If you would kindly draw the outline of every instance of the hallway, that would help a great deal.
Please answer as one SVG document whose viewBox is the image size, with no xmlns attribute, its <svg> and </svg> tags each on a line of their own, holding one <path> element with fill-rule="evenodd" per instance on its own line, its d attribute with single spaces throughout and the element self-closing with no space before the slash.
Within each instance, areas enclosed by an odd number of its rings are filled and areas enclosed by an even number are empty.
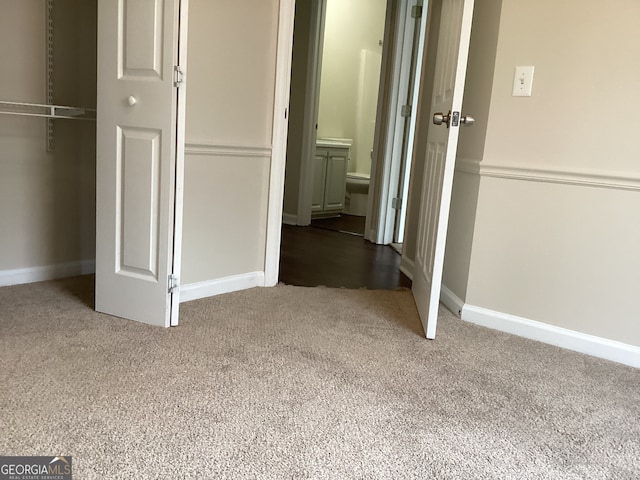
<svg viewBox="0 0 640 480">
<path fill-rule="evenodd" d="M 363 239 L 362 237 L 321 228 L 283 225 L 282 234 L 280 269 L 280 282 L 290 285 L 340 287 L 354 289 L 360 288 L 377 289 L 394 289 L 403 287 L 411 288 L 411 281 L 399 269 L 401 257 L 391 246 L 375 245 Z"/>
</svg>

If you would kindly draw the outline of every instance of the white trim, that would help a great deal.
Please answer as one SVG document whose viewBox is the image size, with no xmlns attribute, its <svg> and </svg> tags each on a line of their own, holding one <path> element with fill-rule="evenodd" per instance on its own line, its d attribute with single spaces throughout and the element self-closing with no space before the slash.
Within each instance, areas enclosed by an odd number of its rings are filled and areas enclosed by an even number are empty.
<svg viewBox="0 0 640 480">
<path fill-rule="evenodd" d="M 285 171 L 287 147 L 288 124 L 289 118 L 288 112 L 289 104 L 295 4 L 295 0 L 281 0 L 279 8 L 279 18 L 278 25 L 274 101 L 273 116 L 271 166 L 270 170 L 267 213 L 265 257 L 264 270 L 264 281 L 266 286 L 274 286 L 278 283 L 283 208 Z"/>
<path fill-rule="evenodd" d="M 464 303 L 457 295 L 443 284 L 441 286 L 440 301 L 453 313 L 459 317 L 461 317 Z"/>
<path fill-rule="evenodd" d="M 413 163 L 414 151 L 417 147 L 418 139 L 416 135 L 417 129 L 417 123 L 420 112 L 421 87 L 423 80 L 423 68 L 426 68 L 426 58 L 424 52 L 429 15 L 431 5 L 422 7 L 422 13 L 419 23 L 420 30 L 419 31 L 418 47 L 416 52 L 414 77 L 411 80 L 413 84 L 413 95 L 411 99 L 412 113 L 410 117 L 404 162 L 404 170 L 401 174 L 399 186 L 402 188 L 399 195 L 401 202 L 400 212 L 398 212 L 398 226 L 394 234 L 394 242 L 403 244 L 406 227 L 406 219 L 408 210 L 410 177 Z M 410 63 L 414 62 L 412 57 Z"/>
<path fill-rule="evenodd" d="M 404 255 L 401 255 L 401 263 L 399 269 L 402 273 L 406 275 L 412 282 L 415 269 L 415 262 Z"/>
<path fill-rule="evenodd" d="M 640 347 L 587 334 L 491 310 L 471 305 L 465 304 L 462 309 L 462 320 L 479 325 L 509 333 L 593 356 L 635 367 L 640 369 Z"/>
<path fill-rule="evenodd" d="M 611 173 L 611 171 L 570 168 L 559 168 L 530 166 L 500 165 L 487 163 L 476 159 L 457 158 L 456 171 L 488 177 L 511 179 L 540 182 L 553 183 L 625 190 L 640 190 L 640 175 L 628 172 Z"/>
<path fill-rule="evenodd" d="M 230 156 L 243 157 L 252 157 L 269 158 L 272 154 L 272 147 L 267 145 L 265 146 L 240 145 L 220 144 L 216 144 L 204 141 L 187 141 L 185 145 L 185 154 L 190 155 Z"/>
<path fill-rule="evenodd" d="M 184 203 L 184 179 L 186 115 L 187 81 L 187 59 L 189 4 L 189 0 L 180 0 L 179 11 L 179 32 L 177 64 L 181 67 L 184 77 L 184 82 L 178 89 L 176 143 L 175 186 L 174 209 L 174 230 L 171 273 L 179 279 L 181 274 Z M 180 293 L 178 288 L 175 292 L 169 294 L 171 307 L 170 318 L 170 326 L 177 326 L 179 322 L 179 313 Z"/>
<path fill-rule="evenodd" d="M 297 215 L 285 213 L 283 213 L 283 223 L 287 225 L 294 225 L 294 226 L 298 225 L 298 219 Z"/>
<path fill-rule="evenodd" d="M 399 10 L 399 3 L 387 0 L 385 15 L 385 20 L 380 74 L 373 145 L 373 150 L 371 158 L 370 179 L 365 227 L 365 239 L 377 244 L 378 236 L 377 230 L 381 228 L 378 224 L 382 199 L 380 192 L 385 178 L 383 169 L 387 132 L 386 133 L 387 123 L 385 119 L 389 119 L 389 113 L 384 110 L 390 100 L 391 90 L 389 83 L 392 79 L 394 63 L 392 56 L 395 31 L 395 20 Z"/>
<path fill-rule="evenodd" d="M 457 156 L 456 160 L 455 169 L 456 172 L 461 172 L 476 175 L 480 175 L 480 160 L 478 159 L 466 158 Z"/>
<path fill-rule="evenodd" d="M 405 32 L 407 25 L 407 17 L 410 17 L 410 8 L 406 0 L 396 4 L 395 17 L 395 25 L 391 26 L 388 20 L 390 13 L 387 12 L 386 24 L 383 48 L 383 53 L 374 139 L 374 153 L 371 166 L 371 181 L 369 191 L 367 218 L 367 225 L 376 224 L 375 236 L 367 239 L 376 244 L 390 244 L 393 240 L 393 223 L 395 219 L 395 210 L 391 208 L 392 199 L 396 194 L 398 187 L 399 166 L 396 160 L 400 157 L 406 119 L 400 115 L 401 106 L 407 102 L 408 92 L 408 78 L 405 42 Z M 387 79 L 387 61 L 391 61 L 391 71 Z M 386 116 L 382 117 L 384 104 L 388 105 Z M 393 37 L 389 38 L 389 29 L 393 30 Z M 392 222 L 389 218 L 389 212 L 393 213 Z M 387 81 L 390 84 L 387 91 Z M 386 90 L 388 95 L 383 95 Z M 379 199 L 378 203 L 373 199 Z"/>
<path fill-rule="evenodd" d="M 0 287 L 5 286 L 30 283 L 57 279 L 62 278 L 95 273 L 95 260 L 92 259 L 46 266 L 42 266 L 0 271 Z"/>
<path fill-rule="evenodd" d="M 389 124 L 393 131 L 388 131 L 386 154 L 383 161 L 385 162 L 382 195 L 380 203 L 380 214 L 378 222 L 378 243 L 387 244 L 395 241 L 394 236 L 397 210 L 392 206 L 394 198 L 400 196 L 399 188 L 400 184 L 402 157 L 404 152 L 406 126 L 409 120 L 401 115 L 402 105 L 409 104 L 410 76 L 414 42 L 414 36 L 416 20 L 411 16 L 412 9 L 408 2 L 402 2 L 401 11 L 406 8 L 401 19 L 402 27 L 397 30 L 396 65 L 393 80 L 392 113 L 395 117 Z M 414 111 L 418 106 L 414 106 Z"/>
<path fill-rule="evenodd" d="M 517 179 L 542 182 L 610 188 L 628 190 L 640 190 L 640 177 L 634 175 L 629 173 L 615 174 L 604 171 L 593 171 L 578 169 L 560 169 L 486 164 L 480 163 L 480 172 L 482 176 Z"/>
<path fill-rule="evenodd" d="M 212 280 L 183 285 L 179 288 L 181 292 L 180 303 L 217 295 L 257 287 L 264 286 L 264 272 L 252 272 L 248 273 L 230 276 Z"/>
</svg>

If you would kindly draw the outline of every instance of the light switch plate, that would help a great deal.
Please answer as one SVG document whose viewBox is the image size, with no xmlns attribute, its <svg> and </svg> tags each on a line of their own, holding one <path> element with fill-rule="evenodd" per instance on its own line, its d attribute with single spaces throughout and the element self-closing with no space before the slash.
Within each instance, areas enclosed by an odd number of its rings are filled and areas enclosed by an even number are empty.
<svg viewBox="0 0 640 480">
<path fill-rule="evenodd" d="M 534 66 L 516 66 L 515 69 L 512 96 L 532 96 L 532 87 L 534 71 Z"/>
</svg>

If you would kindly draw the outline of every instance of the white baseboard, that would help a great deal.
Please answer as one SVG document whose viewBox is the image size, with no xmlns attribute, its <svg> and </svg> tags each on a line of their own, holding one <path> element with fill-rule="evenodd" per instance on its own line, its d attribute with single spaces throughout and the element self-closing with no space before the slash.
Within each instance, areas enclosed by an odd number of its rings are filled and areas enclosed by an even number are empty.
<svg viewBox="0 0 640 480">
<path fill-rule="evenodd" d="M 95 273 L 95 260 L 85 260 L 54 265 L 33 267 L 0 271 L 0 286 L 5 286 L 45 281 L 61 278 Z"/>
<path fill-rule="evenodd" d="M 298 225 L 298 220 L 297 215 L 285 213 L 283 213 L 283 223 L 287 225 L 292 225 L 294 226 Z"/>
<path fill-rule="evenodd" d="M 465 304 L 462 309 L 462 320 L 483 326 L 579 352 L 638 368 L 640 368 L 640 347 L 587 334 L 503 313 Z"/>
<path fill-rule="evenodd" d="M 258 272 L 253 272 L 206 281 L 183 285 L 180 288 L 180 303 L 231 292 L 265 285 L 265 281 L 264 272 L 260 271 Z"/>
<path fill-rule="evenodd" d="M 445 285 L 441 285 L 440 301 L 453 313 L 459 317 L 462 315 L 462 310 L 464 306 L 464 302 L 455 294 L 448 288 Z"/>
<path fill-rule="evenodd" d="M 415 264 L 413 260 L 411 260 L 403 255 L 401 259 L 399 270 L 405 275 L 412 281 L 413 281 L 414 272 L 415 268 Z"/>
</svg>

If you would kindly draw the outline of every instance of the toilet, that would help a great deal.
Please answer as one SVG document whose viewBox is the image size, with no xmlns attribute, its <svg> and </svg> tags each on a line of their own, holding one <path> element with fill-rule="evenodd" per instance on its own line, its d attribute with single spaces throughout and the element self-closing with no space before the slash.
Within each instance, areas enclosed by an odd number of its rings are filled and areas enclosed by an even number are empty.
<svg viewBox="0 0 640 480">
<path fill-rule="evenodd" d="M 345 213 L 348 214 L 358 216 L 366 216 L 368 204 L 368 195 L 370 175 L 366 173 L 348 172 L 346 176 Z"/>
</svg>

